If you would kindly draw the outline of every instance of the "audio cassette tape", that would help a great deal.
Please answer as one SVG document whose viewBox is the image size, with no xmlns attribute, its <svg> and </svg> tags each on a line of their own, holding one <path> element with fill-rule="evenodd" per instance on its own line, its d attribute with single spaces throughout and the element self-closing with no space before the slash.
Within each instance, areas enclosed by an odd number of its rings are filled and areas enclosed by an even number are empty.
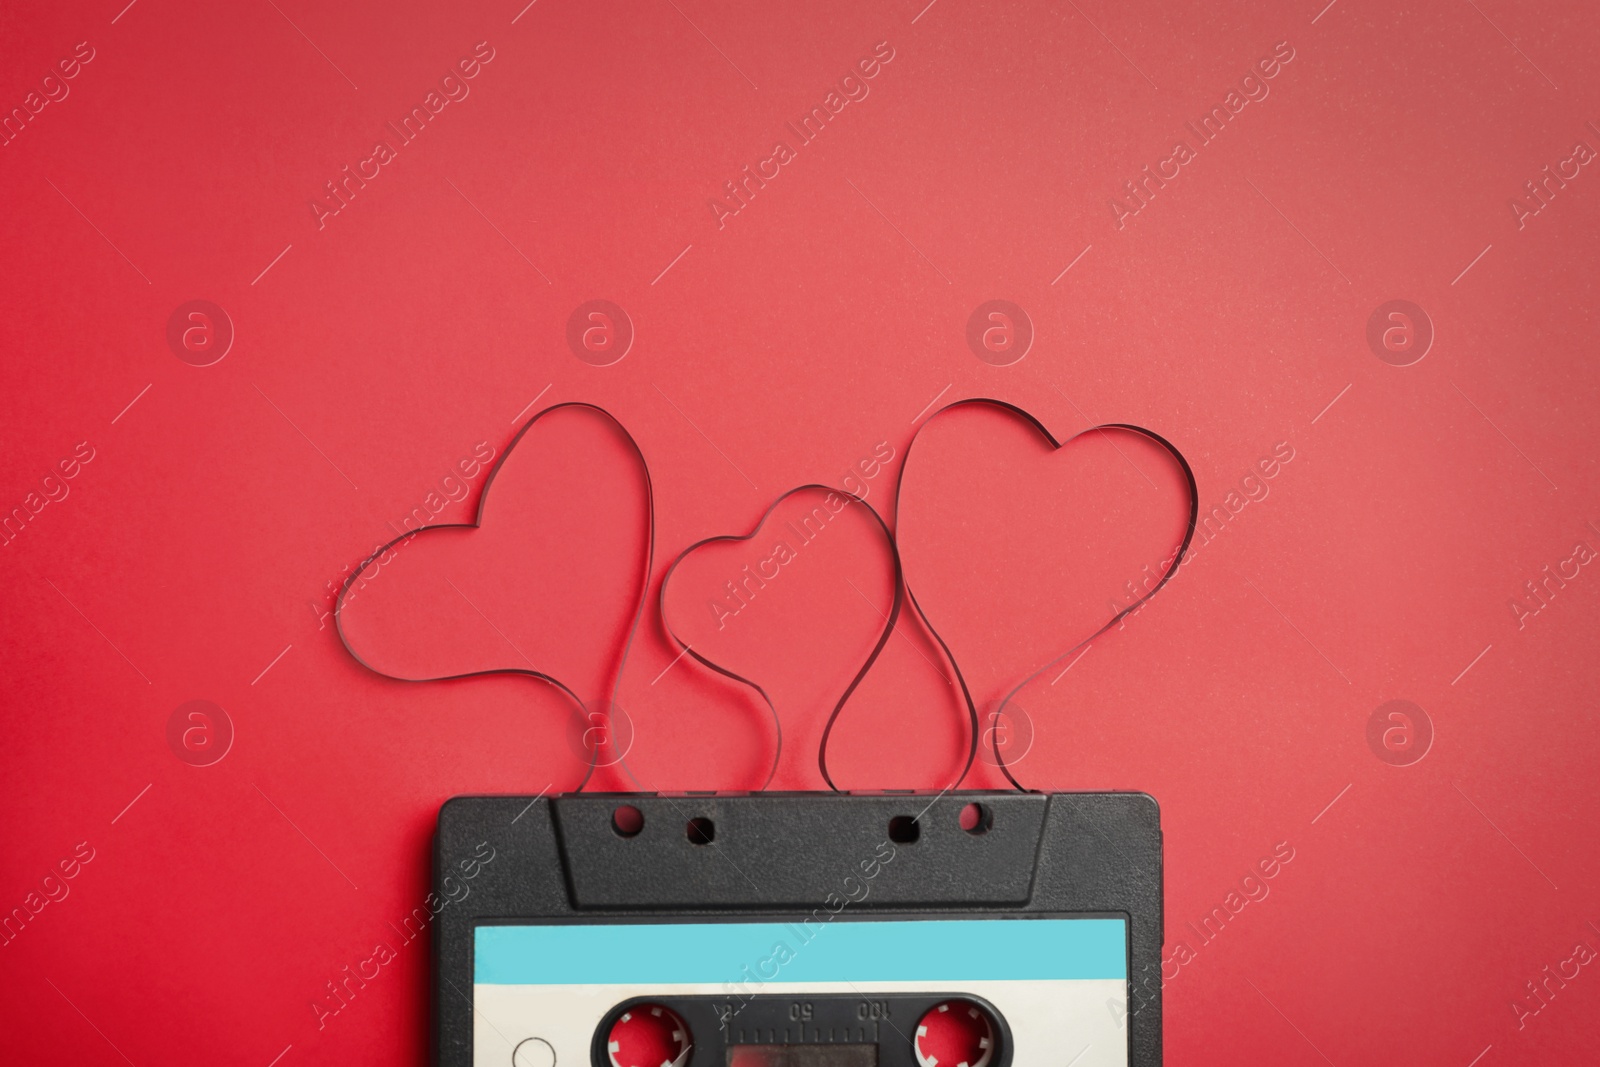
<svg viewBox="0 0 1600 1067">
<path fill-rule="evenodd" d="M 435 892 L 442 905 L 435 921 L 434 1010 L 437 1062 L 443 1067 L 1149 1067 L 1161 1062 L 1161 1002 L 1158 976 L 1162 934 L 1161 836 L 1156 802 L 1139 793 L 950 792 L 939 794 L 570 794 L 556 797 L 460 796 L 442 806 L 435 844 Z"/>
</svg>

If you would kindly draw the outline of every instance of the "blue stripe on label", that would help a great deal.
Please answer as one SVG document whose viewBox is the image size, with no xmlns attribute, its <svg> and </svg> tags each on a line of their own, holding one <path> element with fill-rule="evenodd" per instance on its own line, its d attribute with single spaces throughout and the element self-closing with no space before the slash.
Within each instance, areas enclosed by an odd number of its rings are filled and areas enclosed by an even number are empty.
<svg viewBox="0 0 1600 1067">
<path fill-rule="evenodd" d="M 592 984 L 759 983 L 907 981 L 929 982 L 1060 979 L 1126 979 L 1126 922 L 1121 919 L 1008 918 L 975 920 L 817 921 L 802 922 L 477 926 L 475 936 L 475 982 L 482 984 Z"/>
</svg>

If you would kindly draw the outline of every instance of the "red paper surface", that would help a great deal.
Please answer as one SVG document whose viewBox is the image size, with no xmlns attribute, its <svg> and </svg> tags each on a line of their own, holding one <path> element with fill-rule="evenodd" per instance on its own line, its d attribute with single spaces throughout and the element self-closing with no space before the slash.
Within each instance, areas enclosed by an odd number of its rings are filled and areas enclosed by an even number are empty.
<svg viewBox="0 0 1600 1067">
<path fill-rule="evenodd" d="M 437 806 L 454 793 L 569 789 L 582 777 L 582 732 L 552 687 L 522 674 L 432 684 L 387 680 L 348 654 L 327 616 L 345 575 L 412 522 L 473 522 L 489 469 L 540 408 L 580 400 L 612 411 L 649 459 L 656 522 L 646 614 L 617 682 L 628 604 L 641 579 L 639 473 L 579 419 L 526 456 L 525 500 L 496 481 L 479 530 L 418 537 L 355 592 L 386 652 L 453 671 L 548 663 L 589 700 L 616 699 L 634 728 L 628 767 L 652 789 L 752 789 L 771 767 L 777 731 L 762 703 L 678 653 L 655 609 L 663 567 L 695 540 L 749 533 L 786 488 L 854 477 L 886 515 L 913 433 L 944 403 L 989 395 L 1030 410 L 1061 440 L 1106 421 L 1149 426 L 1189 458 L 1208 520 L 1173 582 L 1068 666 L 1019 694 L 1020 778 L 1037 789 L 1145 789 L 1161 802 L 1166 839 L 1166 1049 L 1171 1063 L 1583 1063 L 1600 1009 L 1600 860 L 1593 845 L 1597 606 L 1594 330 L 1600 22 L 1582 3 L 1031 4 L 749 5 L 686 0 L 656 4 L 224 5 L 113 0 L 107 5 L 13 4 L 0 13 L 4 264 L 0 579 L 6 614 L 0 909 L 24 909 L 0 946 L 0 1058 L 9 1063 L 422 1063 L 427 1056 L 427 950 L 394 931 L 428 891 L 427 845 Z M 964 426 L 952 415 L 918 441 L 907 477 L 906 573 L 984 699 L 1067 648 L 1170 547 L 1177 478 L 1159 454 L 1089 435 L 1049 458 L 1013 424 Z M 709 642 L 770 681 L 786 742 L 774 785 L 820 789 L 814 751 L 829 709 L 869 648 L 891 590 L 881 543 L 863 521 L 804 554 Z M 907 618 L 838 720 L 829 765 L 847 788 L 942 787 L 966 749 L 965 722 L 935 644 Z M 336 1015 L 313 1005 L 382 941 L 398 956 Z M 716 621 L 685 564 L 681 632 Z M 430 561 L 465 594 L 446 612 L 426 582 Z"/>
</svg>

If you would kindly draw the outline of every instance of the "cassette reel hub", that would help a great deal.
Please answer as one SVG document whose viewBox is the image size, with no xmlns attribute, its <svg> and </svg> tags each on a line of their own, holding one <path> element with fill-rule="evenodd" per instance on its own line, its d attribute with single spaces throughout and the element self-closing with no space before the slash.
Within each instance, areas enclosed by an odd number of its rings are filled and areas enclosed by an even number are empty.
<svg viewBox="0 0 1600 1067">
<path fill-rule="evenodd" d="M 619 1015 L 612 1025 L 607 1042 L 611 1067 L 679 1067 L 687 1061 L 692 1042 L 690 1031 L 681 1018 L 669 1009 L 656 1004 L 640 1004 Z"/>
<path fill-rule="evenodd" d="M 920 1067 L 989 1067 L 996 1047 L 996 1027 L 987 1012 L 969 1001 L 951 1000 L 939 1004 L 924 1014 L 918 1024 L 914 1041 L 914 1049 Z"/>
</svg>

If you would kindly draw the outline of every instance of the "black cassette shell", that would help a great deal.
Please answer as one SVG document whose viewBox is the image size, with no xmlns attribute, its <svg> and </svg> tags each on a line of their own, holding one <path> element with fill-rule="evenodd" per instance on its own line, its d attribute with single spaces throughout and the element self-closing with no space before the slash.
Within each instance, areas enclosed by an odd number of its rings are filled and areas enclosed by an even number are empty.
<svg viewBox="0 0 1600 1067">
<path fill-rule="evenodd" d="M 1158 1067 L 1161 1061 L 1162 852 L 1158 805 L 1147 793 L 954 792 L 941 794 L 770 793 L 697 795 L 575 794 L 557 797 L 467 796 L 453 798 L 440 808 L 434 858 L 435 894 L 444 903 L 433 922 L 435 1062 L 442 1067 L 470 1067 L 473 1061 L 472 999 L 474 932 L 481 923 L 622 922 L 686 918 L 789 919 L 822 905 L 852 873 L 855 861 L 889 838 L 890 820 L 913 815 L 919 828 L 914 842 L 895 845 L 895 859 L 876 873 L 868 896 L 849 907 L 857 917 L 900 918 L 1117 915 L 1128 922 L 1128 1062 L 1136 1067 Z M 627 804 L 643 815 L 643 831 L 625 838 L 613 827 L 613 812 Z M 711 844 L 697 844 L 684 829 L 694 819 L 711 821 L 715 836 Z M 961 812 L 974 803 L 982 808 L 981 834 L 962 829 Z M 492 863 L 473 868 L 485 844 L 494 850 Z M 463 871 L 478 872 L 463 896 Z"/>
</svg>

